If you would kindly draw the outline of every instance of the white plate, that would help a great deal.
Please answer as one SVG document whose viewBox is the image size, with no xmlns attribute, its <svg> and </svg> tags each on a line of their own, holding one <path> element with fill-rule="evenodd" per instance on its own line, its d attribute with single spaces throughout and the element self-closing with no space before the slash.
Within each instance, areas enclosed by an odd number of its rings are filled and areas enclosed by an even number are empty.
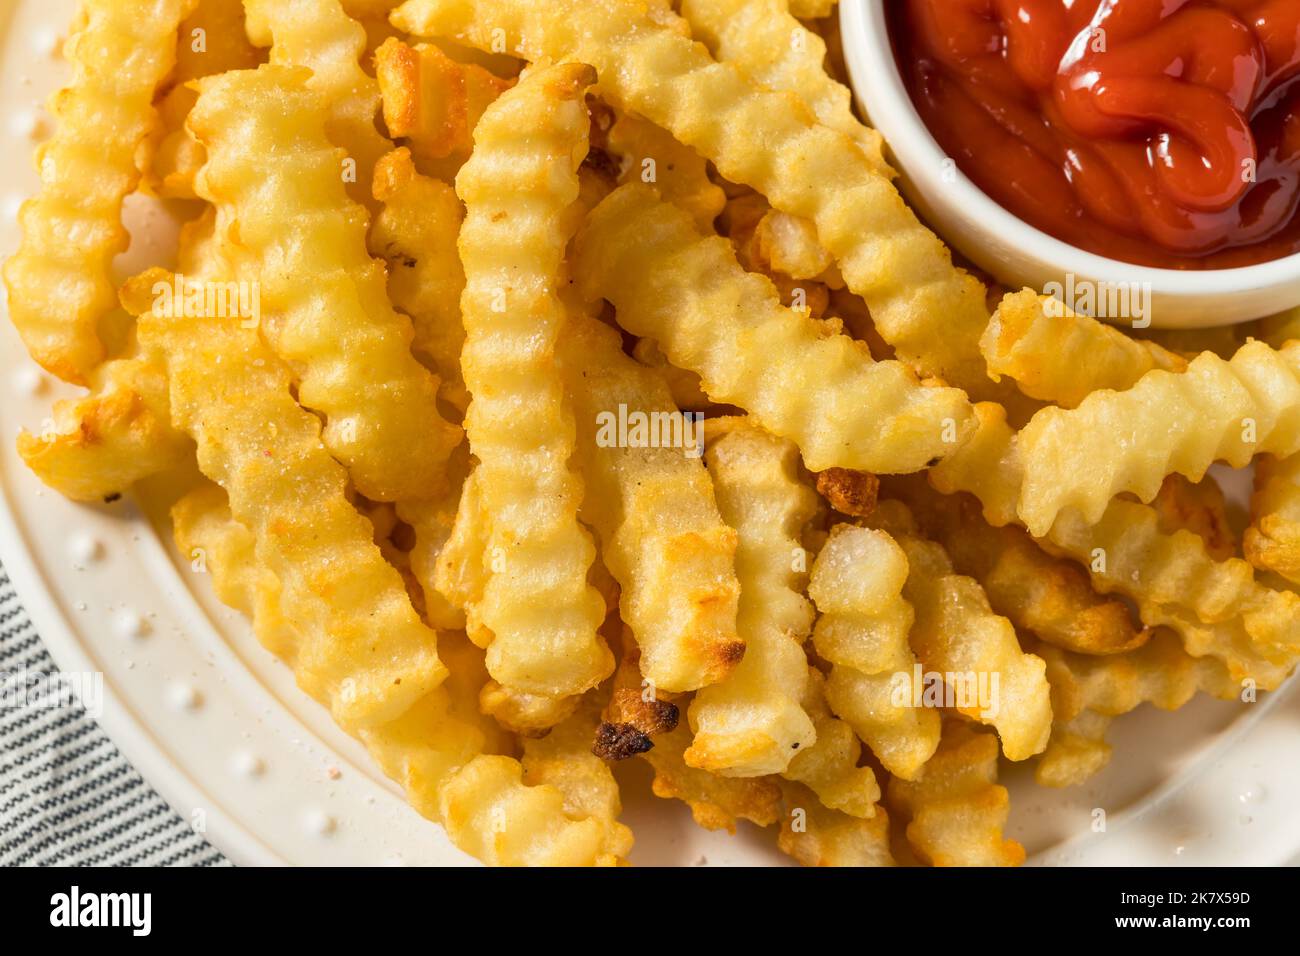
<svg viewBox="0 0 1300 956">
<path fill-rule="evenodd" d="M 255 643 L 244 620 L 214 600 L 204 574 L 195 573 L 132 501 L 91 508 L 72 504 L 39 484 L 15 455 L 13 440 L 21 426 L 39 430 L 53 398 L 74 392 L 38 373 L 6 319 L 0 333 L 0 555 L 42 637 L 63 670 L 103 672 L 107 694 L 102 723 L 117 745 L 174 807 L 230 858 L 241 864 L 468 863 L 435 826 L 418 817 L 368 760 L 361 747 L 334 728 L 326 713 L 295 689 L 288 672 Z M 1300 771 L 1300 697 L 1292 688 L 1249 706 L 1199 700 L 1175 715 L 1144 709 L 1117 722 L 1111 736 L 1117 753 L 1111 766 L 1084 787 L 1057 793 L 1032 786 L 1029 767 L 1008 768 L 1005 777 L 1014 797 L 1010 834 L 1025 843 L 1035 862 L 1146 864 L 1284 863 L 1300 850 Z M 23 0 L 0 16 L 0 254 L 16 247 L 16 203 L 32 192 L 30 121 L 65 69 L 49 51 L 70 20 L 74 0 Z M 618 771 L 626 784 L 626 818 L 638 836 L 632 860 L 641 864 L 728 865 L 781 863 L 769 835 L 744 825 L 736 836 L 706 833 L 693 825 L 684 807 L 649 796 L 644 765 L 634 760 Z M 145 203 L 131 209 L 139 240 L 125 258 L 124 267 L 162 259 L 171 220 Z M 1106 833 L 1091 830 L 1096 807 L 1108 813 Z M 144 637 L 130 636 L 140 618 L 148 624 Z M 93 541 L 101 554 L 85 561 Z"/>
</svg>

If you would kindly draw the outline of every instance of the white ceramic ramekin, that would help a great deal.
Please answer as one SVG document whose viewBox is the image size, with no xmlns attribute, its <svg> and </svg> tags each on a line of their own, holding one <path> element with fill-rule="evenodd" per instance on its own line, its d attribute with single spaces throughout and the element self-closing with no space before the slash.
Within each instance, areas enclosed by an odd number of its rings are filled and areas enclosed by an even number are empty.
<svg viewBox="0 0 1300 956">
<path fill-rule="evenodd" d="M 885 4 L 902 0 L 841 0 L 842 45 L 860 107 L 889 143 L 905 195 L 947 242 L 974 263 L 1009 286 L 1046 290 L 1051 282 L 1079 289 L 1086 283 L 1099 290 L 1125 286 L 1149 290 L 1150 323 L 1153 327 L 1190 328 L 1237 323 L 1300 306 L 1300 254 L 1244 268 L 1192 271 L 1149 268 L 1099 256 L 1067 244 L 1027 224 L 993 200 L 953 166 L 926 127 L 912 103 L 896 64 L 887 29 Z"/>
</svg>

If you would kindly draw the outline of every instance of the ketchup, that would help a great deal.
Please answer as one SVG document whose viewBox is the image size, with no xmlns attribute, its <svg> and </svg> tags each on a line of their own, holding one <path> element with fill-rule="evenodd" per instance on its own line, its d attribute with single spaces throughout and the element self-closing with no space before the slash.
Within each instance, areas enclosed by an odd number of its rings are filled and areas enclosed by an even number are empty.
<svg viewBox="0 0 1300 956">
<path fill-rule="evenodd" d="M 1084 250 L 1136 263 L 1169 268 L 1226 268 L 1273 260 L 1300 250 L 1300 0 L 888 0 L 895 53 L 916 108 L 942 148 L 988 195 L 1032 225 Z"/>
</svg>

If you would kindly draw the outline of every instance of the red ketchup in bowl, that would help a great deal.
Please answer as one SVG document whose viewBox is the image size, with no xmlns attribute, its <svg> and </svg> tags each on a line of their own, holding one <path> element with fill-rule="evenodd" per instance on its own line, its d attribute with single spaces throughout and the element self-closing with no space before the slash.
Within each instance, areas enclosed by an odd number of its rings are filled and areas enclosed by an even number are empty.
<svg viewBox="0 0 1300 956">
<path fill-rule="evenodd" d="M 1300 0 L 888 0 L 895 55 L 914 104 L 941 147 L 984 192 L 1024 221 L 1072 245 L 1110 258 L 1165 268 L 1211 269 L 1250 265 L 1300 252 Z"/>
</svg>

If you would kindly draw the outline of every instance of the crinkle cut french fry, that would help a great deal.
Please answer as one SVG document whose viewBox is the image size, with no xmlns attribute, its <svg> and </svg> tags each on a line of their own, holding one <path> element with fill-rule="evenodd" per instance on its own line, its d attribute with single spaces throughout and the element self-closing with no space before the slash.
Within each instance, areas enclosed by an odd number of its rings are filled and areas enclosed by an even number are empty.
<svg viewBox="0 0 1300 956">
<path fill-rule="evenodd" d="M 588 149 L 589 122 L 583 96 L 596 77 L 589 65 L 563 64 L 533 71 L 487 109 L 475 132 L 476 150 L 457 178 L 457 191 L 468 209 L 459 244 L 467 278 L 462 307 L 467 336 L 462 363 L 466 383 L 473 396 L 465 421 L 472 451 L 481 461 L 475 473 L 489 527 L 487 558 L 495 566 L 485 585 L 479 620 L 490 636 L 487 665 L 495 680 L 517 692 L 556 697 L 580 694 L 610 675 L 614 659 L 596 631 L 604 617 L 604 601 L 586 582 L 595 547 L 576 517 L 583 495 L 582 480 L 568 465 L 575 448 L 575 426 L 554 352 L 568 322 L 566 307 L 557 294 L 563 282 L 566 213 L 579 197 L 577 169 Z"/>
<path fill-rule="evenodd" d="M 724 829 L 734 833 L 737 819 L 745 819 L 763 828 L 776 823 L 780 817 L 781 790 L 771 777 L 724 777 L 689 766 L 683 756 L 691 740 L 689 728 L 682 723 L 675 730 L 655 736 L 652 747 L 642 755 L 654 770 L 653 794 L 664 799 L 677 799 L 689 805 L 696 824 L 710 830 Z"/>
<path fill-rule="evenodd" d="M 677 412 L 662 375 L 627 358 L 617 331 L 594 319 L 574 313 L 560 345 L 562 366 L 577 425 L 576 459 L 586 487 L 581 516 L 598 534 L 605 563 L 621 587 L 620 609 L 640 648 L 640 664 L 645 677 L 664 691 L 683 692 L 716 683 L 733 670 L 745 649 L 737 630 L 737 605 L 740 588 L 735 569 L 737 534 L 720 516 L 712 482 L 696 451 L 704 440 L 703 421 L 686 419 Z M 625 447 L 610 430 L 621 409 L 656 427 L 661 423 L 668 434 L 656 436 L 655 447 Z"/>
<path fill-rule="evenodd" d="M 276 65 L 311 69 L 308 87 L 323 98 L 326 111 L 325 127 L 332 144 L 345 150 L 345 156 L 334 168 L 335 176 L 344 183 L 352 200 L 371 209 L 374 204 L 371 188 L 375 163 L 394 147 L 376 128 L 381 98 L 378 82 L 363 71 L 360 64 L 367 42 L 366 29 L 344 11 L 338 0 L 245 0 L 248 35 L 257 46 L 271 46 L 270 62 Z"/>
<path fill-rule="evenodd" d="M 1246 556 L 1256 567 L 1275 572 L 1293 583 L 1300 583 L 1300 454 L 1283 459 L 1264 455 L 1255 462 L 1255 490 L 1251 500 L 1251 525 L 1245 533 L 1244 546 Z"/>
<path fill-rule="evenodd" d="M 491 49 L 494 36 L 531 58 L 576 59 L 596 66 L 603 95 L 617 107 L 634 111 L 661 126 L 716 165 L 723 177 L 765 193 L 775 208 L 814 222 L 823 245 L 834 256 L 849 287 L 867 301 L 882 335 L 896 347 L 898 357 L 925 375 L 940 378 L 974 396 L 1008 402 L 1019 415 L 1031 405 L 1012 387 L 991 382 L 977 343 L 988 321 L 984 287 L 977 279 L 953 267 L 948 249 L 912 214 L 887 177 L 874 167 L 851 137 L 822 125 L 793 93 L 765 91 L 733 64 L 717 64 L 706 50 L 634 0 L 550 0 L 410 0 L 394 13 L 392 22 L 416 35 L 449 37 L 482 49 Z"/>
<path fill-rule="evenodd" d="M 118 306 L 111 265 L 114 257 L 128 247 L 128 235 L 121 221 L 123 200 L 138 184 L 137 152 L 158 121 L 152 103 L 155 92 L 174 65 L 178 25 L 193 9 L 195 0 L 84 0 L 64 53 L 73 68 L 73 82 L 53 96 L 49 109 L 58 122 L 54 136 L 37 150 L 36 164 L 41 176 L 41 193 L 24 203 L 19 214 L 22 236 L 16 253 L 4 263 L 3 273 L 9 296 L 9 315 L 33 358 L 55 376 L 84 385 L 106 353 L 98 331 L 99 322 Z"/>
<path fill-rule="evenodd" d="M 895 865 L 890 848 L 889 816 L 879 805 L 871 818 L 854 817 L 840 811 L 826 808 L 806 786 L 788 782 L 782 784 L 784 810 L 778 842 L 778 848 L 804 866 L 835 867 L 882 867 Z"/>
<path fill-rule="evenodd" d="M 1041 752 L 1049 738 L 1052 717 L 1050 692 L 1041 658 L 1022 652 L 1013 626 L 1007 619 L 994 613 L 981 586 L 974 579 L 956 574 L 943 547 L 920 536 L 910 511 L 899 500 L 882 501 L 870 520 L 872 525 L 888 532 L 904 550 L 910 568 L 902 594 L 916 613 L 909 640 L 923 669 L 940 674 L 953 695 L 958 712 L 997 729 L 1005 755 L 1015 762 Z"/>
<path fill-rule="evenodd" d="M 244 0 L 200 0 L 195 11 L 180 24 L 175 67 L 170 76 L 170 87 L 157 102 L 160 124 L 145 175 L 146 186 L 162 197 L 194 199 L 193 181 L 206 157 L 203 149 L 183 126 L 198 94 L 188 81 L 233 70 L 255 68 L 261 59 L 261 52 L 248 41 L 244 26 Z"/>
<path fill-rule="evenodd" d="M 257 560 L 254 535 L 231 515 L 227 495 L 220 486 L 210 482 L 205 482 L 179 500 L 171 509 L 175 540 L 183 562 L 187 562 L 193 572 L 211 574 L 215 594 L 225 604 L 240 611 L 250 618 L 259 642 L 278 658 L 291 666 L 295 664 L 299 639 L 291 623 L 283 616 L 280 581 Z"/>
<path fill-rule="evenodd" d="M 436 405 L 437 380 L 410 354 L 411 324 L 393 309 L 387 297 L 384 267 L 367 254 L 365 211 L 348 199 L 339 174 L 340 153 L 327 140 L 319 95 L 306 88 L 307 71 L 276 65 L 199 80 L 203 91 L 189 121 L 210 156 L 195 185 L 200 195 L 214 203 L 238 237 L 237 275 L 259 291 L 261 332 L 274 351 L 289 364 L 298 382 L 298 397 L 304 406 L 325 416 L 324 444 L 346 467 L 358 491 L 372 500 L 385 501 L 430 497 L 440 493 L 449 454 L 462 438 L 460 429 L 442 418 Z"/>
<path fill-rule="evenodd" d="M 261 342 L 256 332 L 228 318 L 180 318 L 145 310 L 137 322 L 142 345 L 166 358 L 173 423 L 197 440 L 200 469 L 227 490 L 233 515 L 255 535 L 257 559 L 281 581 L 284 613 L 301 633 L 297 672 L 300 686 L 331 708 L 338 723 L 348 730 L 393 719 L 446 676 L 437 655 L 435 634 L 419 621 L 398 572 L 386 563 L 374 543 L 372 526 L 348 502 L 346 473 L 321 445 L 319 420 L 294 402 L 288 371 Z M 147 308 L 153 279 L 165 274 L 156 271 L 137 280 L 139 303 Z"/>
<path fill-rule="evenodd" d="M 1176 634 L 1161 627 L 1146 646 L 1129 653 L 1105 658 L 1083 656 L 1043 644 L 1034 649 L 1046 661 L 1055 717 L 1052 737 L 1034 773 L 1041 785 L 1057 787 L 1077 785 L 1102 768 L 1109 761 L 1110 749 L 1103 738 L 1111 717 L 1125 714 L 1148 702 L 1164 710 L 1178 710 L 1199 691 L 1221 699 L 1235 699 L 1241 688 L 1221 663 L 1209 657 L 1194 658 L 1185 651 Z"/>
<path fill-rule="evenodd" d="M 384 42 L 376 52 L 376 72 L 381 92 L 385 122 L 391 137 L 408 140 L 414 155 L 432 171 L 450 180 L 468 158 L 473 146 L 472 133 L 484 111 L 502 93 L 513 85 L 513 81 L 498 77 L 480 66 L 456 62 L 436 46 L 428 44 L 410 46 L 394 37 Z"/>
<path fill-rule="evenodd" d="M 632 831 L 617 821 L 622 809 L 618 785 L 607 763 L 592 752 L 592 744 L 599 723 L 602 704 L 600 692 L 594 691 L 584 695 L 574 714 L 554 727 L 543 737 L 523 741 L 523 782 L 529 786 L 544 785 L 554 786 L 564 797 L 564 812 L 572 818 L 598 821 L 607 828 L 606 843 L 614 856 L 625 857 L 633 845 Z"/>
<path fill-rule="evenodd" d="M 1150 502 L 1167 474 L 1179 473 L 1199 482 L 1210 464 L 1220 460 L 1240 469 L 1261 452 L 1286 456 L 1300 451 L 1300 341 L 1276 351 L 1258 340 L 1243 346 L 1229 362 L 1207 352 L 1192 361 L 1183 374 L 1154 370 L 1125 392 L 1095 392 L 1073 410 L 1044 408 L 1022 429 L 1018 440 L 1025 476 L 1017 512 L 1033 535 L 1043 536 L 1062 509 L 1077 508 L 1088 522 L 1097 522 L 1111 498 L 1126 491 Z"/>
<path fill-rule="evenodd" d="M 744 655 L 724 679 L 697 692 L 688 712 L 694 738 L 684 757 L 689 765 L 727 776 L 751 777 L 782 772 L 818 738 L 813 722 L 802 706 L 808 690 L 808 664 L 802 645 L 813 625 L 813 609 L 802 593 L 805 575 L 798 570 L 803 528 L 817 514 L 817 495 L 801 480 L 798 448 L 743 419 L 712 420 L 706 459 L 723 519 L 738 533 L 735 562 L 740 594 L 737 628 L 744 641 Z"/>
<path fill-rule="evenodd" d="M 652 123 L 632 113 L 620 112 L 608 134 L 608 148 L 623 159 L 618 183 L 636 181 L 655 184 L 665 200 L 674 203 L 690 214 L 698 229 L 706 233 L 713 230 L 714 221 L 721 213 L 726 203 L 725 192 L 708 177 L 707 162 L 693 150 L 677 141 L 671 134 Z"/>
<path fill-rule="evenodd" d="M 916 471 L 953 450 L 970 430 L 970 409 L 965 396 L 956 389 L 924 386 L 899 362 L 874 362 L 863 345 L 779 304 L 771 281 L 741 269 L 726 239 L 699 236 L 686 212 L 662 201 L 651 187 L 631 182 L 612 193 L 592 213 L 575 246 L 575 273 L 586 295 L 612 301 L 620 324 L 635 335 L 653 337 L 672 363 L 699 373 L 710 399 L 743 407 L 766 429 L 797 444 L 811 470 L 840 466 L 884 473 Z"/>
<path fill-rule="evenodd" d="M 899 706 L 892 693 L 901 681 L 910 691 L 916 658 L 908 643 L 915 612 L 901 594 L 908 577 L 908 561 L 902 549 L 884 531 L 837 524 L 813 563 L 809 592 L 820 612 L 813 638 L 817 654 L 832 665 L 825 690 L 831 709 L 848 723 L 890 773 L 909 779 L 916 777 L 939 743 L 940 719 L 936 710 L 911 706 L 911 694 L 907 703 Z"/>
<path fill-rule="evenodd" d="M 1026 395 L 1067 408 L 1077 407 L 1091 392 L 1105 389 L 1125 390 L 1136 384 L 1146 372 L 1156 369 L 1178 372 L 1185 370 L 1188 362 L 1182 356 L 1151 342 L 1138 340 L 1089 316 L 1078 314 L 1055 298 L 1026 289 L 1006 295 L 992 316 L 980 343 L 991 375 L 1010 377 Z"/>
<path fill-rule="evenodd" d="M 1119 593 L 1134 601 L 1145 626 L 1169 626 L 1179 633 L 1189 654 L 1215 656 L 1226 663 L 1235 678 L 1252 677 L 1263 690 L 1277 687 L 1294 666 L 1300 641 L 1300 595 L 1267 589 L 1256 581 L 1249 565 L 1238 559 L 1215 562 L 1199 536 L 1184 530 L 1169 534 L 1160 529 L 1158 515 L 1149 506 L 1119 498 L 1112 501 L 1097 524 L 1089 524 L 1073 512 L 1062 513 L 1040 544 L 1050 552 L 1065 555 L 1089 568 L 1095 587 L 1103 593 Z M 962 449 L 928 473 L 932 486 L 945 494 L 967 491 L 981 501 L 985 519 L 995 526 L 1013 523 L 1023 474 L 1017 445 L 1003 409 L 987 402 L 975 405 L 978 429 Z"/>
<path fill-rule="evenodd" d="M 382 157 L 376 166 L 373 192 L 382 206 L 376 214 L 369 236 L 370 254 L 385 261 L 388 268 L 388 291 L 394 306 L 411 318 L 414 334 L 412 348 L 440 378 L 439 396 L 463 414 L 470 400 L 461 373 L 460 358 L 465 336 L 459 305 L 465 279 L 456 244 L 464 212 L 452 186 L 418 173 L 407 149 L 401 148 Z"/>
<path fill-rule="evenodd" d="M 166 375 L 160 363 L 135 356 L 108 361 L 91 372 L 92 393 L 84 398 L 56 402 L 52 418 L 39 435 L 21 431 L 16 447 L 24 462 L 44 483 L 75 501 L 99 501 L 123 492 L 140 479 L 180 463 L 194 449 L 190 440 L 172 428 L 168 409 Z"/>
<path fill-rule="evenodd" d="M 137 481 L 176 465 L 193 453 L 193 442 L 171 425 L 165 369 L 158 357 L 146 355 L 133 342 L 123 357 L 104 362 L 91 375 L 91 393 L 79 399 L 56 402 L 52 419 L 38 436 L 22 431 L 16 445 L 25 463 L 49 486 L 74 500 L 97 501 L 123 492 Z M 196 281 L 220 268 L 214 240 L 214 217 L 210 211 L 181 227 L 178 248 L 179 269 Z M 125 327 L 135 322 L 124 310 L 119 310 Z"/>
<path fill-rule="evenodd" d="M 1181 529 L 1192 531 L 1201 537 L 1210 556 L 1217 561 L 1225 561 L 1237 555 L 1237 541 L 1228 519 L 1226 499 L 1220 486 L 1212 476 L 1207 475 L 1199 482 L 1194 482 L 1181 475 L 1175 474 L 1166 477 L 1151 505 L 1157 514 L 1161 530 L 1166 533 L 1173 533 Z"/>
<path fill-rule="evenodd" d="M 1014 526 L 992 527 L 982 518 L 977 500 L 965 495 L 943 496 L 929 489 L 923 479 L 888 479 L 885 492 L 908 503 L 922 531 L 945 548 L 957 572 L 975 578 L 985 589 L 992 609 L 1009 619 L 1019 630 L 1032 632 L 1047 643 L 1083 654 L 1113 654 L 1136 649 L 1150 637 L 1150 631 L 1136 626 L 1124 602 L 1095 594 L 1086 572 L 1072 561 L 1046 553 L 1023 529 Z"/>
<path fill-rule="evenodd" d="M 895 777 L 888 786 L 888 805 L 892 813 L 907 822 L 906 833 L 909 844 L 922 859 L 936 866 L 1017 866 L 1025 861 L 1025 851 L 1020 844 L 1002 836 L 1009 810 L 1009 797 L 1005 788 L 997 785 L 997 738 L 957 718 L 946 720 L 940 745 L 920 781 L 910 782 Z"/>
<path fill-rule="evenodd" d="M 764 87 L 774 91 L 790 91 L 798 96 L 822 124 L 846 134 L 856 142 L 876 170 L 887 176 L 893 175 L 883 156 L 884 138 L 853 115 L 851 92 L 828 75 L 824 65 L 827 53 L 826 41 L 800 23 L 790 12 L 787 0 L 682 0 L 681 10 L 696 37 L 704 42 L 719 61 L 733 63 Z"/>
<path fill-rule="evenodd" d="M 852 726 L 832 714 L 825 700 L 825 679 L 817 669 L 809 666 L 807 686 L 802 706 L 814 723 L 816 738 L 811 746 L 800 748 L 781 776 L 811 788 L 824 806 L 856 818 L 875 817 L 881 793 L 871 766 L 859 766 L 861 746 Z"/>
</svg>

